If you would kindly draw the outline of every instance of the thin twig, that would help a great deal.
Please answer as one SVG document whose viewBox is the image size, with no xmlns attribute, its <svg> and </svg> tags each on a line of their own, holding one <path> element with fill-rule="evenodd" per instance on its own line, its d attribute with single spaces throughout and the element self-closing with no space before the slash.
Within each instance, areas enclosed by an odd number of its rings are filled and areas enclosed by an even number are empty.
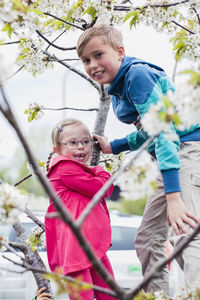
<svg viewBox="0 0 200 300">
<path fill-rule="evenodd" d="M 195 7 L 196 6 L 192 6 L 192 8 L 196 14 L 198 20 L 199 26 L 200 24 L 200 17 Z"/>
<path fill-rule="evenodd" d="M 157 276 L 158 272 L 160 272 L 165 265 L 171 261 L 181 253 L 184 248 L 188 245 L 190 241 L 192 241 L 195 236 L 200 232 L 200 223 L 187 238 L 183 239 L 173 252 L 168 258 L 164 259 L 163 259 L 159 262 L 157 264 L 148 274 L 144 279 L 133 291 L 129 292 L 129 298 L 128 296 L 127 300 L 132 300 L 144 286 L 146 286 L 150 280 L 156 276 Z"/>
<path fill-rule="evenodd" d="M 21 271 L 11 270 L 7 269 L 7 271 L 17 273 L 22 274 L 28 271 L 36 271 L 36 272 L 51 276 L 55 276 L 55 273 L 49 272 L 41 268 L 33 266 L 27 263 L 26 262 L 27 261 L 23 260 L 24 262 L 22 263 L 16 261 L 4 255 L 2 255 L 3 258 L 22 268 L 24 268 L 25 269 Z M 111 296 L 113 297 L 117 297 L 116 293 L 111 290 L 106 288 L 102 288 L 98 286 L 94 285 L 90 285 L 91 289 L 98 291 Z M 77 283 L 79 284 L 77 285 L 84 286 L 86 283 L 88 287 L 88 283 L 81 281 L 70 276 L 62 276 L 61 278 L 67 281 L 68 282 Z M 4 269 L 0 267 L 1 271 L 2 270 Z"/>
<path fill-rule="evenodd" d="M 51 46 L 57 49 L 64 51 L 70 50 L 74 50 L 77 48 L 75 47 L 71 47 L 67 48 L 58 46 L 48 40 L 40 31 L 36 30 L 37 34 L 43 39 Z"/>
<path fill-rule="evenodd" d="M 176 60 L 173 68 L 172 80 L 174 84 L 175 82 L 176 74 L 178 63 Z"/>
<path fill-rule="evenodd" d="M 0 44 L 0 46 L 6 45 L 17 44 L 21 42 L 19 41 L 15 41 L 11 42 L 7 42 Z"/>
<path fill-rule="evenodd" d="M 172 21 L 172 24 L 173 22 L 176 26 L 180 27 L 191 34 L 195 34 L 195 33 L 186 27 L 180 24 L 175 21 Z"/>
<path fill-rule="evenodd" d="M 81 27 L 72 23 L 68 22 L 65 20 L 54 15 L 50 13 L 47 12 L 45 13 L 44 14 L 60 21 L 66 24 L 81 30 L 83 31 L 85 30 Z"/>
<path fill-rule="evenodd" d="M 76 224 L 78 228 L 81 228 L 85 219 L 89 214 L 91 211 L 101 199 L 109 188 L 110 188 L 117 178 L 126 170 L 128 166 L 130 166 L 133 161 L 138 158 L 143 151 L 148 148 L 148 147 L 152 142 L 155 137 L 155 136 L 151 137 L 139 148 L 139 149 L 136 153 L 134 152 L 130 153 L 129 157 L 125 162 L 103 186 L 95 195 L 92 199 L 79 217 L 76 221 Z"/>
<path fill-rule="evenodd" d="M 64 29 L 63 32 L 62 32 L 51 42 L 53 43 L 61 37 L 66 31 L 66 29 Z M 46 49 L 47 51 L 49 49 L 50 45 L 48 45 Z"/>
<path fill-rule="evenodd" d="M 30 219 L 40 227 L 43 231 L 44 232 L 45 232 L 45 228 L 44 223 L 39 220 L 26 206 L 25 212 Z"/>
<path fill-rule="evenodd" d="M 53 110 L 58 111 L 67 109 L 66 110 L 82 111 L 85 111 L 83 112 L 88 111 L 86 112 L 94 111 L 98 111 L 98 108 L 91 108 L 87 109 L 75 108 L 68 107 L 56 108 L 47 108 L 43 107 L 39 110 Z"/>
<path fill-rule="evenodd" d="M 22 66 L 16 71 L 11 75 L 5 79 L 2 80 L 2 82 L 4 82 L 12 78 L 13 77 L 20 71 L 24 68 L 24 65 Z"/>
<path fill-rule="evenodd" d="M 17 186 L 23 182 L 28 179 L 32 176 L 32 173 L 28 175 L 23 178 L 14 184 L 14 186 Z"/>
<path fill-rule="evenodd" d="M 150 7 L 153 8 L 157 8 L 161 7 L 166 8 L 179 5 L 186 3 L 187 3 L 191 0 L 185 0 L 181 1 L 178 1 L 173 3 L 163 4 L 150 4 L 142 6 L 136 7 L 127 6 L 119 5 L 115 5 L 113 9 L 116 10 L 124 11 L 137 10 L 142 10 Z"/>
<path fill-rule="evenodd" d="M 64 62 L 58 58 L 54 55 L 52 55 L 47 51 L 43 51 L 43 53 L 53 60 L 54 60 L 61 64 L 67 68 L 80 76 L 89 82 L 92 86 L 96 88 L 99 93 L 100 93 L 100 89 L 98 85 L 92 80 L 83 73 L 80 71 L 76 69 L 70 65 Z"/>
</svg>

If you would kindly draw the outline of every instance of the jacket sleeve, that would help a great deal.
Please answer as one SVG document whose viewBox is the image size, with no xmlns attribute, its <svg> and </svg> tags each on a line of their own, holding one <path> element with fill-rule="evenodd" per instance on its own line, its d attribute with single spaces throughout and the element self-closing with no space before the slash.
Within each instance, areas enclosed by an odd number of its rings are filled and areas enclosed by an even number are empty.
<svg viewBox="0 0 200 300">
<path fill-rule="evenodd" d="M 71 161 L 62 161 L 64 162 L 60 162 L 59 166 L 60 170 L 60 176 L 63 183 L 65 185 L 69 188 L 90 198 L 92 198 L 110 177 L 110 175 L 106 172 L 105 171 L 99 172 L 98 176 L 92 171 L 84 169 L 82 166 Z"/>
<path fill-rule="evenodd" d="M 168 90 L 173 90 L 173 87 L 170 81 L 164 73 L 160 76 L 155 70 L 155 72 L 151 69 L 140 66 L 139 68 L 127 75 L 128 91 L 128 100 L 134 104 L 141 118 L 143 118 L 144 114 L 148 111 L 150 104 L 156 104 L 162 100 L 162 95 L 167 93 Z M 180 191 L 180 186 L 178 178 L 178 171 L 180 168 L 180 164 L 178 156 L 178 151 L 180 142 L 175 129 L 172 123 L 168 127 L 167 133 L 173 133 L 173 139 L 169 138 L 169 135 L 163 132 L 156 138 L 154 140 L 151 146 L 153 146 L 159 169 L 164 177 L 163 177 L 165 188 L 165 192 Z M 174 182 L 177 182 L 177 186 L 168 187 L 171 182 L 165 178 L 169 176 L 167 172 L 172 170 L 174 177 Z M 131 134 L 127 136 L 129 145 L 131 150 L 135 150 L 134 145 L 134 135 Z M 165 110 L 164 103 L 162 102 L 162 109 Z M 143 131 L 142 134 L 147 137 L 147 133 Z M 169 172 L 171 177 L 172 172 Z M 172 177 L 171 181 L 173 181 Z"/>
<path fill-rule="evenodd" d="M 92 169 L 92 170 L 98 178 L 102 178 L 103 179 L 104 177 L 105 181 L 105 182 L 112 176 L 107 172 L 100 166 L 97 166 Z M 105 194 L 104 197 L 108 197 L 112 194 L 113 188 L 114 187 L 112 184 Z"/>
</svg>

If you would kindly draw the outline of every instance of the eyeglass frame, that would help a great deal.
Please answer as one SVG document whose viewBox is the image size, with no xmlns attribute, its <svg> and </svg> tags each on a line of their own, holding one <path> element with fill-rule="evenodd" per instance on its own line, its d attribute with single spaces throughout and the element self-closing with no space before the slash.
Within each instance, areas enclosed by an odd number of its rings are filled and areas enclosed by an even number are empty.
<svg viewBox="0 0 200 300">
<path fill-rule="evenodd" d="M 69 142 L 71 141 L 64 143 L 58 142 L 59 145 L 63 145 L 62 144 L 66 146 L 69 150 L 73 150 L 77 149 L 77 148 L 79 144 L 80 143 L 81 143 L 83 147 L 88 147 L 92 145 L 92 143 L 98 143 L 98 142 L 92 139 L 85 139 L 87 138 L 83 139 L 82 141 L 78 140 L 80 141 L 73 141 Z M 75 143 L 74 146 L 73 145 L 71 149 L 68 145 L 73 142 Z M 87 144 L 83 144 L 85 143 L 83 142 L 87 140 L 89 143 Z"/>
</svg>

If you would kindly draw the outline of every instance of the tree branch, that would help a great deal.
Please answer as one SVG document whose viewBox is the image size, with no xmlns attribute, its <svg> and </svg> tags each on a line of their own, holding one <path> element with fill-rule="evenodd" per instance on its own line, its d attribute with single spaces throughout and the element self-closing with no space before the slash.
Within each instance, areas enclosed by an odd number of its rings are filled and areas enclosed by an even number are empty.
<svg viewBox="0 0 200 300">
<path fill-rule="evenodd" d="M 81 247 L 84 251 L 86 255 L 98 273 L 107 284 L 111 288 L 115 291 L 119 299 L 123 299 L 125 292 L 115 281 L 108 271 L 104 267 L 101 262 L 96 256 L 93 251 L 92 247 L 88 241 L 84 237 L 80 229 L 76 224 L 67 209 L 62 202 L 56 195 L 49 182 L 45 175 L 41 172 L 39 168 L 27 142 L 22 133 L 12 112 L 4 92 L 3 88 L 1 86 L 0 90 L 4 101 L 4 107 L 0 104 L 0 109 L 5 117 L 9 122 L 16 132 L 25 150 L 29 160 L 44 189 L 47 194 L 51 199 L 56 209 L 60 214 L 63 221 L 68 225 L 69 225 L 76 237 Z"/>
<path fill-rule="evenodd" d="M 22 274 L 28 271 L 35 271 L 39 273 L 46 274 L 44 275 L 56 276 L 56 274 L 52 272 L 49 272 L 44 269 L 37 267 L 31 265 L 27 263 L 26 262 L 24 259 L 22 263 L 21 263 L 14 260 L 4 255 L 2 255 L 3 258 L 24 269 L 23 271 L 20 271 L 5 269 L 10 272 Z M 111 296 L 113 297 L 117 297 L 116 293 L 109 289 L 100 287 L 95 285 L 91 285 L 91 289 L 98 291 Z M 78 279 L 74 279 L 73 277 L 69 276 L 62 276 L 61 279 L 63 279 L 67 281 L 67 282 L 76 283 L 77 283 L 82 286 L 87 285 L 87 286 L 89 285 L 87 282 L 81 281 Z M 2 270 L 4 269 L 0 267 L 1 271 Z"/>
<path fill-rule="evenodd" d="M 103 186 L 95 195 L 92 199 L 79 217 L 76 222 L 77 227 L 80 228 L 81 228 L 85 219 L 89 214 L 94 207 L 101 199 L 104 195 L 105 193 L 111 186 L 114 182 L 132 163 L 136 158 L 138 158 L 143 151 L 148 148 L 148 147 L 152 142 L 155 137 L 155 136 L 151 137 L 139 148 L 139 149 L 136 153 L 134 152 L 130 153 L 129 157 L 122 165 L 114 174 Z"/>
<path fill-rule="evenodd" d="M 44 11 L 44 15 L 46 15 L 58 20 L 66 24 L 81 30 L 83 31 L 85 30 L 81 27 L 72 23 L 68 22 L 65 20 L 54 15 L 50 13 L 45 13 Z"/>
<path fill-rule="evenodd" d="M 40 31 L 36 30 L 37 34 L 43 39 L 51 46 L 57 49 L 64 51 L 70 50 L 74 50 L 77 48 L 75 47 L 71 47 L 67 48 L 58 46 L 48 40 Z"/>
<path fill-rule="evenodd" d="M 17 186 L 23 182 L 28 179 L 33 175 L 31 174 L 29 174 L 14 184 L 14 186 Z"/>
<path fill-rule="evenodd" d="M 44 233 L 45 231 L 45 227 L 43 223 L 43 222 L 40 221 L 26 206 L 25 212 L 29 218 L 43 230 Z"/>
<path fill-rule="evenodd" d="M 195 5 L 193 5 L 192 8 L 196 14 L 199 25 L 200 25 L 200 17 L 195 7 Z"/>
<path fill-rule="evenodd" d="M 53 43 L 61 37 L 66 31 L 66 29 L 64 29 L 63 32 L 62 32 L 51 42 Z M 49 44 L 46 49 L 47 51 L 50 47 L 50 46 Z"/>
<path fill-rule="evenodd" d="M 176 26 L 180 27 L 191 34 L 195 34 L 195 33 L 186 27 L 180 24 L 175 21 L 172 21 L 172 24 L 173 22 Z"/>
<path fill-rule="evenodd" d="M 187 3 L 191 0 L 181 0 L 183 1 L 178 1 L 173 3 L 163 4 L 150 4 L 142 6 L 136 7 L 127 6 L 119 5 L 115 5 L 113 9 L 117 11 L 119 10 L 122 11 L 139 10 L 142 10 L 150 7 L 153 8 L 157 8 L 161 7 L 166 8 L 173 6 L 176 6 L 182 4 Z"/>
<path fill-rule="evenodd" d="M 8 42 L 0 44 L 0 46 L 6 45 L 17 44 L 21 42 L 19 41 L 15 41 L 11 42 Z"/>
<path fill-rule="evenodd" d="M 15 72 L 7 78 L 2 80 L 2 82 L 8 81 L 7 80 L 12 78 L 13 77 L 20 71 L 24 68 L 24 65 L 22 66 Z"/>
<path fill-rule="evenodd" d="M 98 111 L 98 108 L 91 108 L 87 109 L 75 108 L 68 107 L 56 108 L 47 108 L 43 107 L 39 110 L 53 110 L 58 111 L 63 110 L 67 110 L 82 111 L 88 111 L 86 112 L 94 111 Z"/>
<path fill-rule="evenodd" d="M 100 93 L 100 89 L 98 85 L 92 80 L 83 73 L 76 69 L 70 65 L 64 62 L 58 58 L 54 55 L 52 55 L 48 52 L 47 51 L 43 51 L 43 53 L 52 59 L 56 61 L 61 64 L 67 68 L 71 71 L 72 71 L 80 76 L 89 82 L 92 86 L 96 88 L 99 93 Z"/>
<path fill-rule="evenodd" d="M 180 243 L 175 249 L 171 255 L 167 258 L 162 260 L 156 264 L 155 268 L 152 269 L 144 279 L 133 291 L 129 292 L 129 298 L 128 296 L 127 300 L 132 300 L 137 294 L 140 290 L 146 286 L 151 279 L 158 275 L 158 272 L 161 271 L 164 266 L 180 254 L 185 247 L 186 249 L 186 247 L 200 231 L 200 223 L 187 238 L 183 239 Z"/>
</svg>

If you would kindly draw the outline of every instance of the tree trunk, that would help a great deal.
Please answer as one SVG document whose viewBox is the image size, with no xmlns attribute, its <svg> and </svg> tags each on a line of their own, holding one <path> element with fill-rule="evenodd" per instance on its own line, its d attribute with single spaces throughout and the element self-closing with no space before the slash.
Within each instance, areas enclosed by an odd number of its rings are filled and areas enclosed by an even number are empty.
<svg viewBox="0 0 200 300">
<path fill-rule="evenodd" d="M 13 224 L 14 229 L 15 229 L 19 244 L 23 245 L 23 247 L 19 248 L 24 254 L 25 258 L 25 261 L 30 265 L 41 269 L 45 271 L 46 271 L 46 267 L 44 264 L 37 251 L 37 249 L 34 253 L 30 247 L 31 246 L 26 246 L 26 241 L 28 237 L 24 227 L 23 226 L 20 222 Z M 44 278 L 42 273 L 41 272 L 33 271 L 32 269 L 31 273 L 32 272 L 36 281 L 38 288 L 46 287 L 45 293 L 50 293 L 52 295 L 52 299 L 54 299 L 50 284 L 48 280 Z"/>
<path fill-rule="evenodd" d="M 98 111 L 96 118 L 94 129 L 94 133 L 99 135 L 103 135 L 106 123 L 108 113 L 110 104 L 110 96 L 107 95 L 103 92 L 100 98 L 99 106 Z M 94 144 L 90 162 L 90 165 L 94 166 L 98 164 L 99 162 L 100 153 L 100 149 L 99 144 Z"/>
</svg>

